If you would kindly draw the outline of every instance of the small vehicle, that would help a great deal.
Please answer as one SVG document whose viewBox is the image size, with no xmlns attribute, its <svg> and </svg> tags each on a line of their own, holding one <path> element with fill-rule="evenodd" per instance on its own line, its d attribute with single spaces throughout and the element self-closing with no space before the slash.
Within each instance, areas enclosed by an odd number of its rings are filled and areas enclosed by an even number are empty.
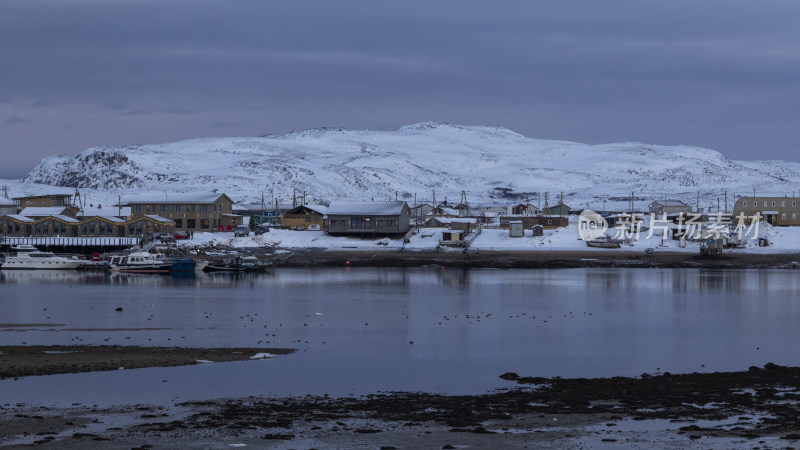
<svg viewBox="0 0 800 450">
<path fill-rule="evenodd" d="M 234 232 L 234 236 L 237 237 L 244 237 L 249 236 L 250 232 L 250 230 L 249 226 L 245 225 L 240 225 L 235 228 Z"/>
<path fill-rule="evenodd" d="M 174 239 L 178 240 L 185 239 L 189 239 L 189 236 L 187 232 L 185 231 L 176 231 L 178 232 L 174 232 L 173 235 Z"/>
<path fill-rule="evenodd" d="M 309 226 L 308 224 L 307 230 L 312 231 L 320 231 L 321 228 L 319 224 L 310 224 Z"/>
<path fill-rule="evenodd" d="M 270 225 L 266 224 L 261 224 L 256 227 L 255 231 L 255 235 L 260 235 L 262 234 L 270 231 Z"/>
<path fill-rule="evenodd" d="M 163 243 L 167 243 L 176 242 L 176 239 L 172 234 L 168 233 L 161 233 L 156 236 L 156 237 L 159 241 Z"/>
</svg>

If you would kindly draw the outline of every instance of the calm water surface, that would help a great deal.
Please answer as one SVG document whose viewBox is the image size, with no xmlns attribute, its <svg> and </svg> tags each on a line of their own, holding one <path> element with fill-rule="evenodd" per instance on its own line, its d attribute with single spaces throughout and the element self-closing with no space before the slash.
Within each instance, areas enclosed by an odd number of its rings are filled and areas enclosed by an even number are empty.
<svg viewBox="0 0 800 450">
<path fill-rule="evenodd" d="M 715 271 L 670 269 L 474 270 L 427 268 L 334 268 L 328 269 L 280 269 L 266 276 L 205 275 L 185 279 L 151 275 L 0 271 L 0 344 L 109 344 L 171 346 L 269 346 L 297 348 L 298 353 L 269 360 L 172 368 L 160 368 L 37 377 L 0 381 L 0 403 L 58 404 L 81 403 L 114 404 L 137 402 L 159 403 L 247 395 L 361 394 L 389 390 L 412 390 L 454 393 L 478 393 L 512 385 L 497 378 L 507 370 L 528 376 L 604 376 L 693 371 L 738 370 L 768 362 L 800 365 L 800 273 L 788 270 Z"/>
</svg>

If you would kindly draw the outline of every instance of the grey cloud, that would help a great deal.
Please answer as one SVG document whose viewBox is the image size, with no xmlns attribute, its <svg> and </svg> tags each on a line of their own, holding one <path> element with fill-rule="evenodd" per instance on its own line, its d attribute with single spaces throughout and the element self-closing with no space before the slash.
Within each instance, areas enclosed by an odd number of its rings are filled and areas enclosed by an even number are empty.
<svg viewBox="0 0 800 450">
<path fill-rule="evenodd" d="M 15 116 L 9 118 L 4 121 L 4 124 L 8 125 L 13 124 L 27 122 L 30 120 Z"/>
<path fill-rule="evenodd" d="M 800 29 L 795 24 L 800 4 L 777 1 L 668 1 L 482 2 L 474 1 L 410 2 L 332 1 L 280 2 L 245 1 L 221 4 L 215 1 L 119 2 L 41 0 L 35 6 L 24 0 L 5 1 L 0 23 L 0 59 L 6 63 L 0 74 L 0 99 L 52 102 L 37 108 L 56 114 L 46 121 L 59 128 L 69 119 L 70 105 L 89 105 L 111 131 L 77 125 L 92 139 L 70 134 L 60 136 L 66 152 L 78 152 L 86 146 L 164 139 L 181 139 L 223 132 L 252 135 L 339 124 L 352 128 L 390 129 L 427 119 L 470 124 L 502 124 L 531 137 L 564 139 L 595 143 L 636 140 L 653 143 L 704 145 L 736 158 L 752 158 L 756 146 L 759 157 L 793 159 L 800 64 Z M 36 141 L 37 137 L 21 135 L 13 141 Z"/>
</svg>

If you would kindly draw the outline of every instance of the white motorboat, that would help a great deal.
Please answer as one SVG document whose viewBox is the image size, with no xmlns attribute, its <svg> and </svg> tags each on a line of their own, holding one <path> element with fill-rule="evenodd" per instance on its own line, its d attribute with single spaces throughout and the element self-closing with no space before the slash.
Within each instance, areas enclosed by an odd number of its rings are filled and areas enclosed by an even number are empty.
<svg viewBox="0 0 800 450">
<path fill-rule="evenodd" d="M 66 270 L 77 269 L 85 262 L 77 257 L 69 258 L 56 255 L 52 252 L 42 251 L 31 245 L 20 244 L 12 246 L 2 265 L 3 270 L 11 269 L 24 270 Z"/>
<path fill-rule="evenodd" d="M 134 252 L 127 255 L 114 255 L 108 260 L 110 270 L 116 272 L 139 273 L 156 273 L 169 274 L 173 264 L 165 259 L 162 255 L 155 255 L 148 252 Z"/>
</svg>

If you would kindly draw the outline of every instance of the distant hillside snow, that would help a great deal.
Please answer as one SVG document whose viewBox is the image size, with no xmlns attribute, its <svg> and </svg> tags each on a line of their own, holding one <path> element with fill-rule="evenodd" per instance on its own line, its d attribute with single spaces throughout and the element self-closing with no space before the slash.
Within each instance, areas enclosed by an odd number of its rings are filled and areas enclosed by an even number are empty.
<svg viewBox="0 0 800 450">
<path fill-rule="evenodd" d="M 503 127 L 469 126 L 427 122 L 388 131 L 313 129 L 276 136 L 232 138 L 201 138 L 165 144 L 91 148 L 75 156 L 52 156 L 40 161 L 23 182 L 121 192 L 206 192 L 215 188 L 242 202 L 260 201 L 261 196 L 288 199 L 294 190 L 305 191 L 310 202 L 340 199 L 394 198 L 396 190 L 402 199 L 429 199 L 435 189 L 437 199 L 458 200 L 460 192 L 465 189 L 471 202 L 507 202 L 536 197 L 537 192 L 550 192 L 551 203 L 560 191 L 576 207 L 595 205 L 604 197 L 620 203 L 634 191 L 638 201 L 676 197 L 694 203 L 698 191 L 703 195 L 703 207 L 723 192 L 749 194 L 754 188 L 763 193 L 784 194 L 800 187 L 800 163 L 778 161 L 732 161 L 715 150 L 684 146 L 661 146 L 636 143 L 593 145 L 562 141 L 531 139 Z"/>
</svg>

